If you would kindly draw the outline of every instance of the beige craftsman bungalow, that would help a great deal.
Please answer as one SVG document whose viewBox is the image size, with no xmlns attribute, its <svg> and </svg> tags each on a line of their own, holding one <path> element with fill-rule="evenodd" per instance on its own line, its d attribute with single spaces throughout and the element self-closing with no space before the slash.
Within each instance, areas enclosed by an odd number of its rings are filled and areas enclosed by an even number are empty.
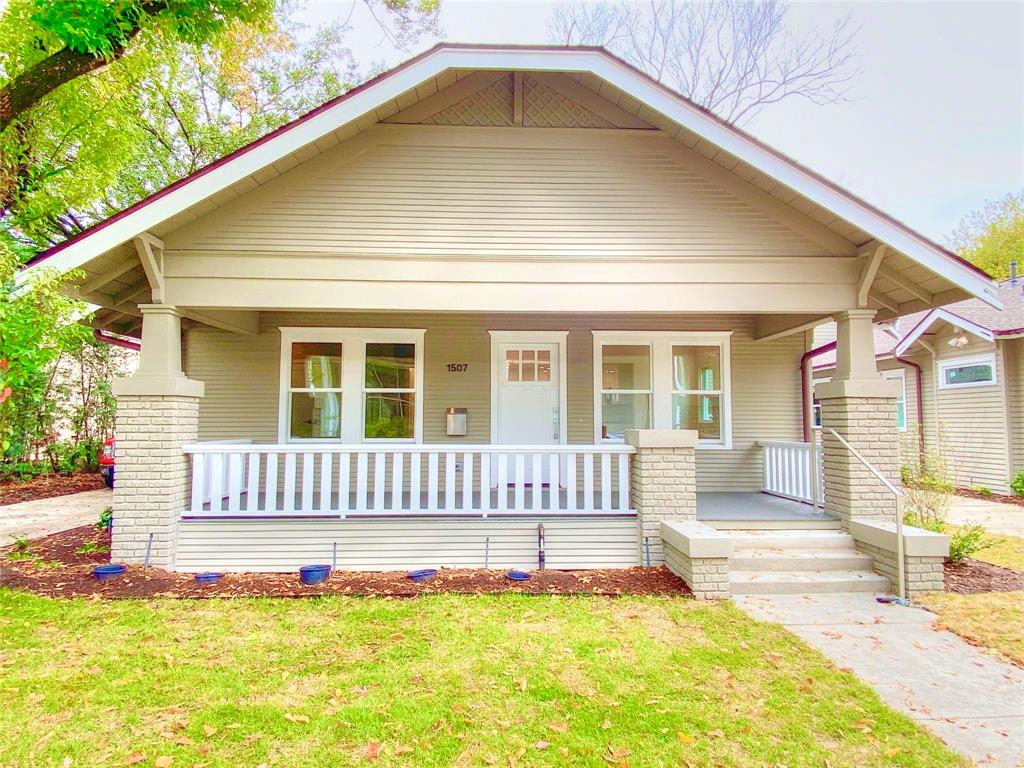
<svg viewBox="0 0 1024 768">
<path fill-rule="evenodd" d="M 94 322 L 101 330 L 142 337 L 138 374 L 120 383 L 113 558 L 185 570 L 288 570 L 319 561 L 350 569 L 437 567 L 537 567 L 540 548 L 552 569 L 669 564 L 703 597 L 735 592 L 840 589 L 884 590 L 898 578 L 896 390 L 875 369 L 871 324 L 971 297 L 999 306 L 991 278 L 867 204 L 682 98 L 600 49 L 439 45 L 42 255 L 41 264 L 87 272 L 79 295 L 101 307 Z M 820 453 L 802 440 L 801 363 L 814 325 L 838 322 L 838 364 L 832 382 L 818 387 L 825 432 Z M 903 543 L 908 590 L 940 587 L 945 538 L 909 530 Z"/>
</svg>

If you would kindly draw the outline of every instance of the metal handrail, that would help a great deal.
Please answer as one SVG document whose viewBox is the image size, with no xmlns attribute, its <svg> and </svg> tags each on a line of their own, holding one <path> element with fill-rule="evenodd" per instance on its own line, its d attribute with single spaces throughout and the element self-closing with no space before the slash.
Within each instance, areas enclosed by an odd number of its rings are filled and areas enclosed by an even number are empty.
<svg viewBox="0 0 1024 768">
<path fill-rule="evenodd" d="M 895 486 L 840 434 L 834 429 L 830 427 L 823 427 L 830 433 L 857 459 L 892 493 L 898 498 L 902 496 L 902 491 Z M 897 552 L 897 591 L 900 598 L 905 600 L 905 574 L 904 551 L 903 524 L 901 510 L 897 507 L 896 518 Z"/>
</svg>

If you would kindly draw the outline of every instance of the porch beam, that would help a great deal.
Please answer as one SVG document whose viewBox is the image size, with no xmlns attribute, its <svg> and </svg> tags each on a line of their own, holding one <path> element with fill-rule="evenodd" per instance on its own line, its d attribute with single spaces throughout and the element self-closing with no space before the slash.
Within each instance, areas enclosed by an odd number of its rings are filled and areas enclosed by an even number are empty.
<svg viewBox="0 0 1024 768">
<path fill-rule="evenodd" d="M 880 245 L 866 257 L 858 283 L 858 308 L 867 308 L 872 287 L 883 259 L 886 254 L 886 245 Z M 890 306 L 883 302 L 879 302 L 886 306 Z"/>
<path fill-rule="evenodd" d="M 868 296 L 869 300 L 875 302 L 883 307 L 888 309 L 894 312 L 898 312 L 898 305 L 888 298 L 875 291 L 869 291 Z"/>
<path fill-rule="evenodd" d="M 150 288 L 150 283 L 148 277 L 144 277 L 143 279 L 128 286 L 118 293 L 113 296 L 113 303 L 115 308 L 128 302 L 142 292 Z"/>
<path fill-rule="evenodd" d="M 880 265 L 878 269 L 877 276 L 889 280 L 910 293 L 918 299 L 929 305 L 935 305 L 935 298 L 933 294 L 911 281 Z"/>
<path fill-rule="evenodd" d="M 255 311 L 243 310 L 224 311 L 220 310 L 197 310 L 189 308 L 181 308 L 181 313 L 183 317 L 208 326 L 244 335 L 256 335 L 259 331 L 259 313 Z"/>
<path fill-rule="evenodd" d="M 798 333 L 808 331 L 830 320 L 829 316 L 816 317 L 809 320 L 806 315 L 783 315 L 781 316 L 761 316 L 755 322 L 753 336 L 755 342 L 769 342 Z"/>
<path fill-rule="evenodd" d="M 132 259 L 126 259 L 124 263 L 113 269 L 109 270 L 83 282 L 79 287 L 79 291 L 84 294 L 92 293 L 124 275 L 137 267 L 138 263 Z"/>
</svg>

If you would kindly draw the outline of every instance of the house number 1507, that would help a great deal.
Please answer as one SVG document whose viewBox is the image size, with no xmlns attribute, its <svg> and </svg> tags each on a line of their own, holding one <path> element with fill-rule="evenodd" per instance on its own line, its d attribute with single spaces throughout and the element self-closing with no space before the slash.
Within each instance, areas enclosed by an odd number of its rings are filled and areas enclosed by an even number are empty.
<svg viewBox="0 0 1024 768">
<path fill-rule="evenodd" d="M 466 372 L 468 369 L 468 363 L 448 363 L 447 368 L 448 372 Z"/>
</svg>

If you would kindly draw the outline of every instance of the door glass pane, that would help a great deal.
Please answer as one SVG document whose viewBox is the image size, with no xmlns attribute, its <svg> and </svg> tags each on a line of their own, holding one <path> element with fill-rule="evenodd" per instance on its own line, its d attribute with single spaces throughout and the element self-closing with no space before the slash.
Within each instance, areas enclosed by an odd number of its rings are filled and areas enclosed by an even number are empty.
<svg viewBox="0 0 1024 768">
<path fill-rule="evenodd" d="M 537 364 L 537 381 L 542 382 L 551 382 L 551 376 L 550 361 L 539 361 Z"/>
<path fill-rule="evenodd" d="M 315 388 L 319 389 L 340 388 L 341 374 L 342 344 L 327 342 L 296 342 L 292 344 L 291 369 L 291 388 Z"/>
<path fill-rule="evenodd" d="M 622 439 L 626 429 L 646 429 L 650 427 L 650 394 L 602 394 L 602 438 L 611 438 Z"/>
<path fill-rule="evenodd" d="M 522 381 L 527 382 L 531 382 L 536 380 L 535 366 L 535 362 L 524 362 L 522 365 Z"/>
<path fill-rule="evenodd" d="M 415 344 L 405 343 L 396 344 L 386 343 L 366 343 L 365 386 L 371 389 L 415 389 Z"/>
<path fill-rule="evenodd" d="M 414 438 L 415 393 L 365 393 L 364 398 L 364 434 L 366 438 Z"/>
<path fill-rule="evenodd" d="M 719 346 L 673 346 L 673 389 L 677 391 L 684 390 L 719 390 L 721 386 L 720 370 L 721 355 Z"/>
<path fill-rule="evenodd" d="M 340 439 L 341 402 L 342 394 L 335 392 L 322 392 L 314 393 L 294 392 L 290 395 L 290 437 L 302 439 Z"/>
<path fill-rule="evenodd" d="M 672 425 L 674 429 L 696 430 L 700 439 L 716 440 L 721 438 L 721 412 L 719 395 L 701 395 L 673 394 L 672 399 Z"/>
<path fill-rule="evenodd" d="M 649 390 L 651 383 L 650 362 L 651 350 L 649 345 L 604 345 L 602 349 L 602 390 Z"/>
</svg>

